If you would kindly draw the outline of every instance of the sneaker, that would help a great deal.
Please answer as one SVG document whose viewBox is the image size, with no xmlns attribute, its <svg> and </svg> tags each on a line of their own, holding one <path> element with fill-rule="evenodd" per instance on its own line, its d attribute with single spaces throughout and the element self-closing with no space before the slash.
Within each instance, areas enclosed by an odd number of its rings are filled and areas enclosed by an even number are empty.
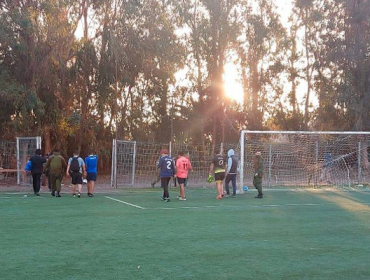
<svg viewBox="0 0 370 280">
<path fill-rule="evenodd" d="M 79 197 L 77 198 L 81 198 L 81 194 L 79 192 L 77 196 Z"/>
<path fill-rule="evenodd" d="M 55 196 L 55 191 L 52 191 L 51 194 L 53 196 Z"/>
<path fill-rule="evenodd" d="M 184 198 L 180 197 L 179 200 L 182 201 L 186 201 L 186 198 Z"/>
<path fill-rule="evenodd" d="M 258 194 L 255 198 L 262 199 L 263 197 L 263 193 L 262 195 Z"/>
<path fill-rule="evenodd" d="M 236 198 L 236 195 L 231 195 L 233 196 L 229 196 L 232 198 Z"/>
<path fill-rule="evenodd" d="M 218 195 L 216 198 L 216 199 L 220 199 L 219 200 L 223 198 L 223 196 L 222 195 Z"/>
<path fill-rule="evenodd" d="M 177 199 L 180 199 L 181 197 L 182 196 L 177 196 Z"/>
<path fill-rule="evenodd" d="M 60 193 L 57 193 L 56 197 L 61 197 Z"/>
<path fill-rule="evenodd" d="M 231 196 L 229 194 L 225 194 L 224 196 L 225 198 L 229 198 Z"/>
<path fill-rule="evenodd" d="M 151 183 L 151 187 L 154 188 L 155 184 L 153 183 Z"/>
<path fill-rule="evenodd" d="M 89 198 L 90 197 L 94 197 L 95 196 L 91 193 L 88 193 Z"/>
<path fill-rule="evenodd" d="M 170 202 L 170 198 L 164 198 L 164 202 Z"/>
<path fill-rule="evenodd" d="M 38 192 L 34 194 L 37 196 L 41 196 L 40 195 Z"/>
<path fill-rule="evenodd" d="M 72 197 L 76 197 L 76 194 L 72 194 Z"/>
</svg>

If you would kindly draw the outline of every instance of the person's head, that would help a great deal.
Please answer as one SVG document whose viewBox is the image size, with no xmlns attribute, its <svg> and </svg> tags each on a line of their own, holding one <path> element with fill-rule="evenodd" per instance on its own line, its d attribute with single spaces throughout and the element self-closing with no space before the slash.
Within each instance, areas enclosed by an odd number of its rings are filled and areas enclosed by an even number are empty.
<svg viewBox="0 0 370 280">
<path fill-rule="evenodd" d="M 52 154 L 49 155 L 59 155 L 60 151 L 59 149 L 55 148 Z"/>
<path fill-rule="evenodd" d="M 235 153 L 233 149 L 230 149 L 228 152 L 228 157 L 230 157 L 234 155 L 235 155 Z"/>
<path fill-rule="evenodd" d="M 178 154 L 179 158 L 180 157 L 185 155 L 184 151 L 179 151 Z"/>
<path fill-rule="evenodd" d="M 90 155 L 95 155 L 96 153 L 94 149 L 90 149 L 89 154 Z"/>
<path fill-rule="evenodd" d="M 257 156 L 255 157 L 260 157 L 261 156 L 261 152 L 259 151 L 257 151 L 255 155 Z"/>
<path fill-rule="evenodd" d="M 168 155 L 168 150 L 166 149 L 162 149 L 160 153 L 162 154 L 160 155 Z"/>
<path fill-rule="evenodd" d="M 78 150 L 76 150 L 78 149 L 74 150 L 73 154 L 74 156 L 78 156 L 79 154 Z"/>
<path fill-rule="evenodd" d="M 36 153 L 35 151 L 36 155 L 41 155 L 41 149 L 36 149 Z"/>
</svg>

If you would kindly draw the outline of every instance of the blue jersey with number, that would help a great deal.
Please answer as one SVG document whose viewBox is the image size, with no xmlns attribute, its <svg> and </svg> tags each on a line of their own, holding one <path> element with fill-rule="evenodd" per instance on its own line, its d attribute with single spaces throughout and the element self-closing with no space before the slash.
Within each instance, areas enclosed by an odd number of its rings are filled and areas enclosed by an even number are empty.
<svg viewBox="0 0 370 280">
<path fill-rule="evenodd" d="M 174 176 L 175 172 L 175 165 L 173 160 L 170 156 L 166 155 L 164 156 L 162 156 L 159 161 L 157 167 L 160 168 L 160 177 L 166 178 Z"/>
<path fill-rule="evenodd" d="M 98 156 L 96 155 L 90 155 L 85 159 L 86 171 L 88 173 L 97 173 Z"/>
</svg>

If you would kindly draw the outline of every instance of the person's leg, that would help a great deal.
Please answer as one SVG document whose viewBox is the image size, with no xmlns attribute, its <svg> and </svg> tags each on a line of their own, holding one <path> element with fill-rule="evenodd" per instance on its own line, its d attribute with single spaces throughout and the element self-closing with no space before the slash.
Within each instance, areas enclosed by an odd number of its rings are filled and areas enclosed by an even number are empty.
<svg viewBox="0 0 370 280">
<path fill-rule="evenodd" d="M 258 196 L 257 194 L 256 198 L 263 198 L 262 187 L 262 178 L 256 178 L 256 187 L 258 191 Z"/>
<path fill-rule="evenodd" d="M 56 188 L 56 175 L 53 173 L 50 174 L 51 186 L 52 191 L 51 194 L 53 196 L 55 196 Z"/>
<path fill-rule="evenodd" d="M 80 198 L 81 197 L 82 189 L 82 184 L 78 184 L 77 187 L 78 185 L 78 197 Z"/>
<path fill-rule="evenodd" d="M 163 197 L 165 200 L 169 200 L 169 194 L 168 185 L 171 178 L 161 178 L 161 184 L 163 188 Z"/>
<path fill-rule="evenodd" d="M 95 181 L 93 180 L 91 181 L 90 182 L 90 196 L 93 196 L 94 194 Z"/>
<path fill-rule="evenodd" d="M 231 176 L 230 174 L 232 183 L 233 191 L 233 195 L 235 198 L 236 194 L 236 174 L 232 174 Z"/>
<path fill-rule="evenodd" d="M 72 184 L 72 195 L 75 196 L 76 194 L 76 185 L 74 184 Z"/>
<path fill-rule="evenodd" d="M 61 197 L 60 193 L 61 189 L 62 174 L 61 176 L 61 174 L 57 174 L 56 177 L 56 189 L 57 193 L 56 197 Z"/>
<path fill-rule="evenodd" d="M 230 195 L 229 184 L 229 183 L 231 179 L 231 175 L 228 174 L 226 177 L 225 182 L 225 186 L 226 194 L 229 195 Z"/>
<path fill-rule="evenodd" d="M 34 182 L 32 182 L 34 194 L 36 195 L 37 191 L 37 181 L 36 174 L 32 174 L 32 181 Z"/>
<path fill-rule="evenodd" d="M 180 195 L 180 198 L 185 199 L 185 192 L 184 183 L 180 183 L 182 184 L 179 183 Z"/>
<path fill-rule="evenodd" d="M 223 181 L 219 180 L 217 182 L 216 180 L 216 185 L 218 194 L 217 199 L 222 199 L 223 195 Z"/>
<path fill-rule="evenodd" d="M 35 173 L 36 183 L 36 195 L 39 196 L 39 194 L 41 186 L 41 175 L 42 175 L 41 173 L 37 173 L 36 175 Z"/>
</svg>

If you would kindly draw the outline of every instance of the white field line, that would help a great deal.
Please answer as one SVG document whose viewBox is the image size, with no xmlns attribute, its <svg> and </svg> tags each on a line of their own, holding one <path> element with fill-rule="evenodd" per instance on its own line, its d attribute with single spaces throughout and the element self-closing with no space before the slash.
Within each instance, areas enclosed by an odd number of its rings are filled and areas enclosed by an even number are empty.
<svg viewBox="0 0 370 280">
<path fill-rule="evenodd" d="M 192 206 L 187 207 L 183 206 L 185 207 L 178 207 L 174 208 L 168 207 L 149 208 L 147 209 L 156 210 L 169 210 L 186 209 L 197 209 L 212 208 L 216 208 L 220 206 L 196 206 L 190 207 Z"/>
<path fill-rule="evenodd" d="M 133 204 L 120 200 L 106 196 L 104 197 L 106 198 L 117 202 L 131 206 L 136 208 L 143 209 L 143 210 L 146 209 L 146 208 Z"/>
</svg>

